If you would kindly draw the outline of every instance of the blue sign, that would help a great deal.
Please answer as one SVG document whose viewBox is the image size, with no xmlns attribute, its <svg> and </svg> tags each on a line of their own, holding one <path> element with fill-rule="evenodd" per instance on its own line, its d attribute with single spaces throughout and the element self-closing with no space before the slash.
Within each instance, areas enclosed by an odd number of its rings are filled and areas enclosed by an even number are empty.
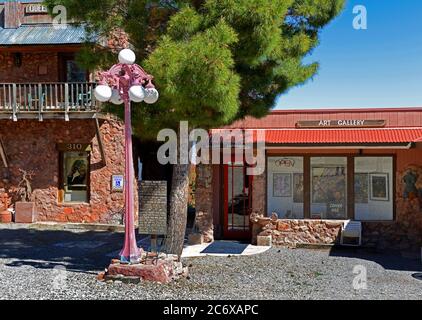
<svg viewBox="0 0 422 320">
<path fill-rule="evenodd" d="M 112 178 L 112 190 L 115 191 L 123 191 L 124 187 L 124 176 L 122 175 L 113 175 Z"/>
</svg>

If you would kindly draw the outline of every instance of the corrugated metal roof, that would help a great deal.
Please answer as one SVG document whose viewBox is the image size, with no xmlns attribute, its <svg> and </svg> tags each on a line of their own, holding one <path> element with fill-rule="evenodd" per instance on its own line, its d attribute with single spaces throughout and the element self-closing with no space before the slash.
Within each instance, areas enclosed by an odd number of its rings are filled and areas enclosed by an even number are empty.
<svg viewBox="0 0 422 320">
<path fill-rule="evenodd" d="M 86 33 L 83 26 L 70 25 L 66 25 L 62 28 L 54 28 L 54 26 L 46 24 L 47 25 L 23 25 L 16 29 L 4 29 L 0 27 L 0 46 L 27 45 L 41 45 L 64 44 L 77 44 L 85 42 Z"/>
<path fill-rule="evenodd" d="M 422 128 L 375 128 L 371 129 L 269 129 L 259 130 L 265 132 L 265 142 L 268 144 L 280 144 L 285 145 L 294 144 L 342 144 L 346 145 L 351 144 L 396 144 L 416 142 L 422 142 Z M 211 135 L 217 135 L 225 134 L 230 135 L 231 129 L 212 129 Z M 252 131 L 254 141 L 258 141 L 258 130 L 253 129 L 246 129 Z"/>
</svg>

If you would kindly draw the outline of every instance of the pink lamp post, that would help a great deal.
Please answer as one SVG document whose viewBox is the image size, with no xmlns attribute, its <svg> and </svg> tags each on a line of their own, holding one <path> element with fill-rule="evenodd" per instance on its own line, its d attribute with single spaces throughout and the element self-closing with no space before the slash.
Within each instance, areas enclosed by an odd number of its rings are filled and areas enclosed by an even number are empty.
<svg viewBox="0 0 422 320">
<path fill-rule="evenodd" d="M 119 63 L 111 67 L 109 71 L 99 73 L 99 84 L 95 90 L 95 96 L 98 101 L 103 102 L 110 102 L 117 105 L 124 104 L 125 132 L 125 177 L 124 181 L 125 199 L 125 237 L 124 246 L 120 254 L 121 261 L 127 263 L 136 263 L 140 261 L 141 249 L 138 248 L 136 240 L 134 222 L 134 197 L 133 186 L 134 176 L 132 150 L 131 101 L 139 103 L 143 101 L 148 104 L 154 104 L 158 99 L 159 95 L 152 82 L 153 77 L 145 72 L 139 65 L 135 64 L 136 57 L 133 51 L 129 49 L 124 49 L 119 54 Z"/>
</svg>

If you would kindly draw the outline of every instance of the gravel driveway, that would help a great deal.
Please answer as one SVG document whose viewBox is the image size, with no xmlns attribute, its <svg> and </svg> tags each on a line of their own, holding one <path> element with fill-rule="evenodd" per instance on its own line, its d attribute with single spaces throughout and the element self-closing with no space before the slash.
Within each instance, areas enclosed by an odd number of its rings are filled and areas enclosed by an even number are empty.
<svg viewBox="0 0 422 320">
<path fill-rule="evenodd" d="M 103 283 L 96 281 L 96 274 L 107 266 L 109 261 L 107 254 L 119 249 L 123 240 L 123 235 L 115 233 L 55 231 L 15 230 L 0 229 L 0 299 L 253 299 L 422 299 L 422 281 L 411 276 L 422 271 L 422 265 L 420 261 L 403 258 L 399 256 L 366 253 L 352 249 L 324 251 L 299 249 L 272 249 L 262 254 L 251 256 L 211 257 L 187 258 L 183 262 L 190 266 L 190 277 L 168 285 L 145 283 L 139 285 L 118 283 Z M 354 290 L 353 285 L 355 276 L 365 276 L 365 269 L 367 277 L 366 289 Z"/>
</svg>

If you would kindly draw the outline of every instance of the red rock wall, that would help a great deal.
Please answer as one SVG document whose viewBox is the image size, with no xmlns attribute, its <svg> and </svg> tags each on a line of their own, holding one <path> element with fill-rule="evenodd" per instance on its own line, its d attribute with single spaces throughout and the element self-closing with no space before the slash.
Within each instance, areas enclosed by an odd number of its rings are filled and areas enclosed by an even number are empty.
<svg viewBox="0 0 422 320">
<path fill-rule="evenodd" d="M 25 52 L 22 53 L 22 65 L 18 67 L 14 65 L 14 58 L 12 52 L 6 52 L 0 53 L 0 82 L 5 83 L 26 83 L 49 82 L 59 82 L 59 72 L 58 67 L 59 65 L 57 52 L 47 52 L 35 52 L 37 53 Z M 39 67 L 47 67 L 47 72 L 45 75 L 39 74 Z"/>
<path fill-rule="evenodd" d="M 213 182 L 213 172 L 212 165 L 201 165 L 196 166 L 197 175 L 195 192 L 196 206 L 196 214 L 195 223 L 199 233 L 201 233 L 204 237 L 204 242 L 212 242 L 214 239 L 213 212 L 213 190 L 214 190 L 212 182 Z"/>
<path fill-rule="evenodd" d="M 72 120 L 68 122 L 57 120 L 46 120 L 42 122 L 35 120 L 21 120 L 14 122 L 5 120 L 0 122 L 0 133 L 8 156 L 11 173 L 11 182 L 6 184 L 0 180 L 0 187 L 12 193 L 19 181 L 20 177 L 19 169 L 33 170 L 35 174 L 32 185 L 37 209 L 36 221 L 47 221 L 85 223 L 122 223 L 122 217 L 124 206 L 124 198 L 123 193 L 111 192 L 111 178 L 113 174 L 124 174 L 124 126 L 122 122 L 109 118 L 105 120 L 100 120 L 100 125 L 107 162 L 107 166 L 103 165 L 97 139 L 94 120 Z M 58 203 L 59 180 L 59 152 L 56 147 L 57 143 L 92 143 L 93 149 L 91 155 L 91 181 L 90 204 L 64 204 Z M 0 173 L 2 177 L 5 170 L 0 164 Z"/>
<path fill-rule="evenodd" d="M 303 244 L 334 244 L 339 243 L 340 237 L 340 232 L 344 221 L 314 220 L 305 219 L 301 220 L 270 218 L 253 218 L 253 237 L 252 242 L 256 243 L 257 236 L 271 236 L 273 246 L 294 246 L 299 243 Z"/>
</svg>

